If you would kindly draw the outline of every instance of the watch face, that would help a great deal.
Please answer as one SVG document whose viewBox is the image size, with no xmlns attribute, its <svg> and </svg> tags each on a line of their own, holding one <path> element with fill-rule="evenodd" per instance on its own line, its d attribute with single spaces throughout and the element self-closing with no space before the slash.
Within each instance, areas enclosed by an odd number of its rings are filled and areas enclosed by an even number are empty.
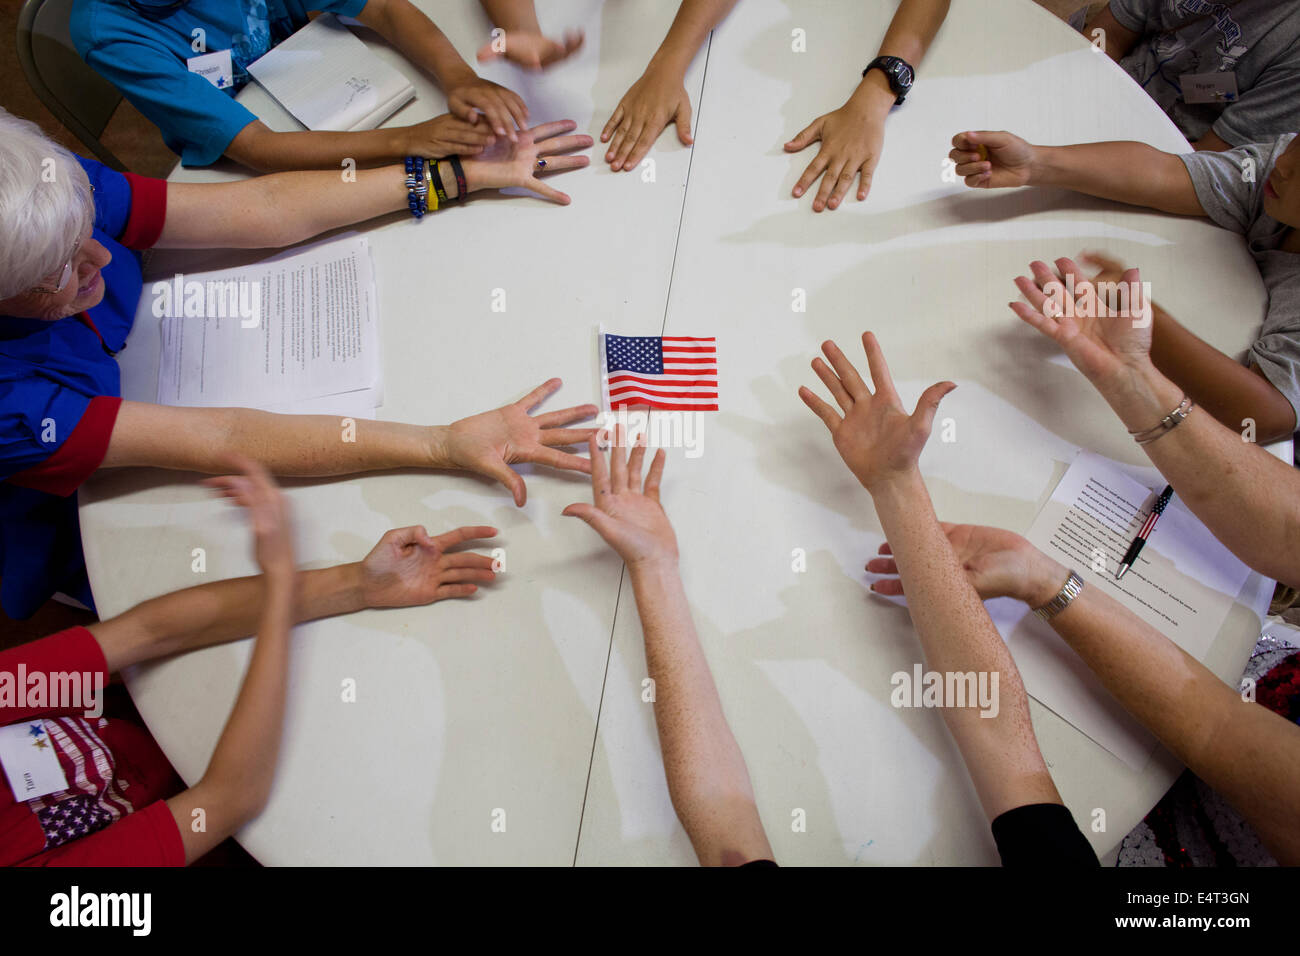
<svg viewBox="0 0 1300 956">
<path fill-rule="evenodd" d="M 913 71 L 906 63 L 899 62 L 895 64 L 894 72 L 899 85 L 905 88 L 909 88 L 913 83 L 914 76 Z"/>
</svg>

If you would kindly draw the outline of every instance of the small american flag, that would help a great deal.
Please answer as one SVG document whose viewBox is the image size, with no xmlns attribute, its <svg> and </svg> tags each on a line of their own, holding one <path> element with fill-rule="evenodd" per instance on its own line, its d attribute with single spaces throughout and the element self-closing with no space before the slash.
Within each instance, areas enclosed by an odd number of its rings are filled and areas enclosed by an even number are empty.
<svg viewBox="0 0 1300 956">
<path fill-rule="evenodd" d="M 708 411 L 718 411 L 716 344 L 715 337 L 655 336 L 624 336 L 602 333 L 607 398 L 610 410 L 625 408 Z"/>
</svg>

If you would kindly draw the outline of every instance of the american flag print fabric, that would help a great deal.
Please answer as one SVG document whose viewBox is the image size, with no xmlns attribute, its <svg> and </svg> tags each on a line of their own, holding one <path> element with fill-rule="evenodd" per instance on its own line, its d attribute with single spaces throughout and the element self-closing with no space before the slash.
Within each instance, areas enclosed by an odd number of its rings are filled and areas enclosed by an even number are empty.
<svg viewBox="0 0 1300 956">
<path fill-rule="evenodd" d="M 624 336 L 601 332 L 607 402 L 609 410 L 642 408 L 667 410 L 718 411 L 718 370 L 715 337 L 663 336 Z"/>
</svg>

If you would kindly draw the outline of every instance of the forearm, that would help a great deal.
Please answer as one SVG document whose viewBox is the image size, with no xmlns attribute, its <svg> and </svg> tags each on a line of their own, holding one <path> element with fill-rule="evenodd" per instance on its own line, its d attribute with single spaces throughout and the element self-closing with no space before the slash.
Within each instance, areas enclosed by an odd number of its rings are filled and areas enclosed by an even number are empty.
<svg viewBox="0 0 1300 956">
<path fill-rule="evenodd" d="M 1104 52 L 1117 63 L 1126 56 L 1138 39 L 1138 34 L 1122 26 L 1112 13 L 1108 5 L 1103 7 L 1087 21 L 1084 32 L 1091 41 L 1095 30 L 1103 30 L 1104 42 Z"/>
<path fill-rule="evenodd" d="M 110 674 L 137 663 L 240 639 L 253 633 L 267 603 L 266 582 L 261 574 L 198 585 L 151 599 L 112 619 L 89 627 L 102 648 Z M 292 619 L 297 623 L 354 612 L 367 606 L 363 592 L 361 564 L 349 563 L 323 569 L 298 571 Z"/>
<path fill-rule="evenodd" d="M 1201 216 L 1205 214 L 1185 165 L 1177 156 L 1137 142 L 1118 141 L 1060 146 L 1033 146 L 1034 156 L 1030 171 L 1030 185 L 1063 188 L 1102 198 L 1155 209 L 1173 214 Z"/>
<path fill-rule="evenodd" d="M 880 45 L 877 56 L 896 56 L 902 58 L 915 68 L 920 64 L 949 11 L 950 0 L 902 0 Z"/>
<path fill-rule="evenodd" d="M 744 759 L 726 720 L 709 668 L 700 645 L 677 568 L 637 566 L 629 569 L 644 633 L 647 667 L 654 689 L 654 710 L 669 792 L 677 813 L 703 865 L 733 865 L 772 855 L 758 817 L 751 783 Z"/>
<path fill-rule="evenodd" d="M 407 0 L 369 0 L 358 19 L 365 25 L 374 29 L 397 48 L 407 59 L 433 76 L 444 91 L 477 75 L 438 27 L 426 15 Z"/>
<path fill-rule="evenodd" d="M 915 68 L 919 65 L 947 14 L 950 4 L 949 0 L 902 0 L 882 41 L 877 56 L 898 56 Z M 869 71 L 862 78 L 848 102 L 871 113 L 886 114 L 895 103 L 896 97 L 884 72 L 878 69 Z"/>
<path fill-rule="evenodd" d="M 252 169 L 263 172 L 315 169 L 332 170 L 339 176 L 348 160 L 360 168 L 388 164 L 408 154 L 406 145 L 407 129 L 403 127 L 358 131 L 303 131 L 281 132 L 272 131 L 259 121 L 254 121 L 237 134 L 225 151 L 227 156 Z"/>
<path fill-rule="evenodd" d="M 1034 737 L 1027 696 L 1015 664 L 939 524 L 919 472 L 914 471 L 904 479 L 871 490 L 883 531 L 890 543 L 928 669 L 945 675 L 974 673 L 991 690 L 991 701 L 967 700 L 966 706 L 953 706 L 954 701 L 945 701 L 942 714 L 959 748 L 990 821 L 1006 810 L 1029 803 L 1060 802 Z"/>
<path fill-rule="evenodd" d="M 335 228 L 358 223 L 407 207 L 404 167 L 395 165 L 374 169 L 362 169 L 346 180 L 339 171 L 302 171 L 271 174 L 237 182 L 216 184 L 172 184 L 168 191 L 165 227 L 156 246 L 164 248 L 271 248 L 288 246 Z"/>
<path fill-rule="evenodd" d="M 285 415 L 244 408 L 194 408 L 123 402 L 101 467 L 147 466 L 215 474 L 230 471 L 232 456 L 244 456 L 259 461 L 274 475 L 293 477 L 334 476 L 406 467 L 425 468 L 451 467 L 440 438 L 446 429 L 387 422 L 318 415 Z"/>
<path fill-rule="evenodd" d="M 1300 835 L 1294 825 L 1300 814 L 1300 729 L 1262 706 L 1246 701 L 1199 662 L 1096 587 L 1087 587 L 1069 607 L 1051 620 L 1054 629 L 1100 679 L 1112 695 L 1162 742 L 1175 756 L 1244 815 L 1282 862 L 1300 862 Z"/>
<path fill-rule="evenodd" d="M 1143 447 L 1157 469 L 1173 487 L 1181 500 L 1227 548 L 1253 569 L 1292 586 L 1300 586 L 1300 473 L 1226 427 L 1200 409 L 1194 409 L 1180 425 Z M 1184 392 L 1149 363 L 1139 363 L 1112 381 L 1095 384 L 1129 431 L 1150 430 L 1178 405 Z"/>
<path fill-rule="evenodd" d="M 1295 411 L 1282 393 L 1263 376 L 1204 342 L 1181 325 L 1158 306 L 1153 306 L 1153 317 L 1151 359 L 1158 370 L 1187 393 L 1189 397 L 1227 428 L 1244 435 L 1248 420 L 1254 422 L 1254 440 L 1266 443 L 1290 437 L 1296 429 Z"/>
<path fill-rule="evenodd" d="M 203 782 L 214 784 L 220 794 L 235 804 L 234 815 L 248 818 L 261 811 L 269 794 L 278 757 L 283 724 L 294 596 L 291 585 L 273 581 L 268 586 L 250 662 L 234 706 L 205 772 Z"/>
<path fill-rule="evenodd" d="M 661 70 L 679 78 L 684 77 L 686 71 L 712 29 L 723 20 L 738 0 L 683 0 L 665 38 L 650 62 L 646 72 Z"/>
</svg>

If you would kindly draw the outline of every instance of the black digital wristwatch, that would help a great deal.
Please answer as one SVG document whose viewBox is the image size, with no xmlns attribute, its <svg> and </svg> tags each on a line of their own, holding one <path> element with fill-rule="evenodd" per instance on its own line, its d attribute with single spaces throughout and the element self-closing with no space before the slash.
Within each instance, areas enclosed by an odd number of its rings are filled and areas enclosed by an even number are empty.
<svg viewBox="0 0 1300 956">
<path fill-rule="evenodd" d="M 896 96 L 895 105 L 902 104 L 913 85 L 915 73 L 913 67 L 901 58 L 894 56 L 880 56 L 873 60 L 862 72 L 864 78 L 871 69 L 880 69 L 887 76 L 890 87 Z"/>
</svg>

